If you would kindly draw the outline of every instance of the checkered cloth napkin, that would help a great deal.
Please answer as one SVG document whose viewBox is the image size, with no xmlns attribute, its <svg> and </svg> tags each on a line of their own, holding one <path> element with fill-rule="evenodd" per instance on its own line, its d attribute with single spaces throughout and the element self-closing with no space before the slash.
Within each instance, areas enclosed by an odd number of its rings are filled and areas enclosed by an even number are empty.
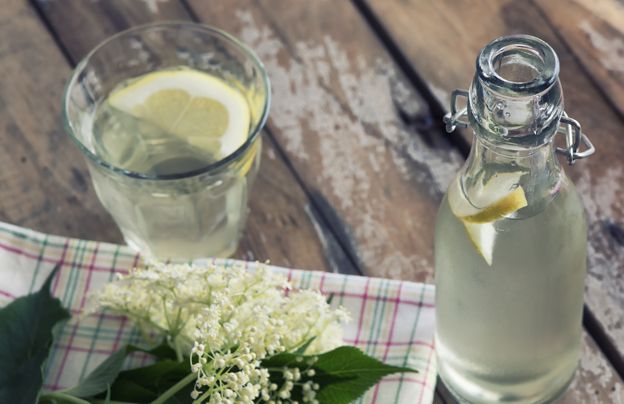
<svg viewBox="0 0 624 404">
<path fill-rule="evenodd" d="M 271 267 L 274 271 L 285 274 L 296 288 L 314 288 L 334 297 L 332 304 L 345 306 L 351 313 L 352 321 L 345 329 L 345 343 L 359 347 L 365 352 L 389 364 L 408 366 L 420 370 L 419 374 L 411 373 L 391 375 L 369 390 L 360 403 L 432 403 L 435 380 L 435 359 L 433 343 L 434 317 L 434 287 L 430 285 L 371 278 Z M 76 317 L 86 303 L 88 293 L 111 281 L 116 273 L 125 273 L 139 263 L 140 257 L 125 246 L 94 242 L 48 235 L 0 222 L 0 306 L 4 306 L 14 298 L 38 290 L 56 263 L 62 266 L 53 282 L 52 291 Z M 125 344 L 140 342 L 140 338 L 125 317 L 105 313 L 78 321 L 72 320 L 64 325 L 50 354 L 44 374 L 45 389 L 58 389 L 73 386 L 109 355 Z M 137 354 L 128 359 L 127 368 L 148 364 L 149 357 Z M 242 265 L 251 270 L 258 264 L 232 260 L 215 260 L 218 265 Z"/>
</svg>

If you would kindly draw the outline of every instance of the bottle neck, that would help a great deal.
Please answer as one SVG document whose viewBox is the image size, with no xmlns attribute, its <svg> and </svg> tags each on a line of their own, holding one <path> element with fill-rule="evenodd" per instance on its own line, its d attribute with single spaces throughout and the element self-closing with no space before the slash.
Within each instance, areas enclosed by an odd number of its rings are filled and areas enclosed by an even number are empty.
<svg viewBox="0 0 624 404">
<path fill-rule="evenodd" d="M 469 123 L 475 134 L 475 140 L 462 177 L 462 187 L 467 198 L 477 201 L 479 192 L 495 196 L 502 195 L 521 186 L 528 205 L 514 213 L 514 217 L 532 216 L 542 210 L 557 194 L 566 178 L 555 156 L 553 138 L 558 129 L 564 106 L 561 86 L 558 79 L 559 63 L 554 50 L 539 38 L 523 35 L 497 38 L 484 47 L 477 58 L 476 73 L 470 88 L 467 107 Z"/>
<path fill-rule="evenodd" d="M 468 113 L 470 124 L 477 134 L 491 143 L 504 145 L 511 144 L 530 149 L 549 143 L 557 131 L 564 107 L 561 86 L 558 79 L 559 63 L 554 50 L 547 44 L 537 38 L 526 36 L 510 36 L 494 40 L 481 51 L 477 60 L 476 73 L 469 92 Z"/>
<path fill-rule="evenodd" d="M 512 145 L 502 145 L 493 143 L 476 134 L 470 154 L 465 164 L 461 177 L 462 186 L 466 193 L 470 195 L 470 188 L 479 186 L 478 182 L 486 182 L 494 176 L 509 173 L 518 175 L 518 185 L 523 188 L 528 203 L 528 207 L 519 212 L 519 216 L 532 216 L 540 211 L 557 195 L 566 177 L 556 156 L 553 143 L 549 142 L 540 146 L 529 148 L 519 147 Z"/>
</svg>

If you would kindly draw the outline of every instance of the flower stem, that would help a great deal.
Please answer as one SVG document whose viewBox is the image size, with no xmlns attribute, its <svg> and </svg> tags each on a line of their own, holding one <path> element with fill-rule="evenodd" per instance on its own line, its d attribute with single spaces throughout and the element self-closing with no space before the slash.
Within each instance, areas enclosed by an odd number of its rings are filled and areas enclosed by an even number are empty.
<svg viewBox="0 0 624 404">
<path fill-rule="evenodd" d="M 182 362 L 183 360 L 183 356 L 181 352 L 181 346 L 180 348 L 179 338 L 175 337 L 174 340 L 174 348 L 176 353 L 176 357 L 178 362 Z"/>
<path fill-rule="evenodd" d="M 184 387 L 197 378 L 197 375 L 194 373 L 189 373 L 188 375 L 171 387 L 155 400 L 150 404 L 160 404 L 164 403 L 173 396 Z"/>
<path fill-rule="evenodd" d="M 61 402 L 79 404 L 89 404 L 89 401 L 84 400 L 64 393 L 58 392 L 51 392 L 45 393 L 39 399 L 48 399 L 56 402 L 58 398 Z"/>
</svg>

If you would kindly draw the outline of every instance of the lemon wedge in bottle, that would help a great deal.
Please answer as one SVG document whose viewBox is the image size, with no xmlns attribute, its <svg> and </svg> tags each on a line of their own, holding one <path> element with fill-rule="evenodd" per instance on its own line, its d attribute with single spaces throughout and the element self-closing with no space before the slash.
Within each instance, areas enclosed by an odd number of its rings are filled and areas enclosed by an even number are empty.
<svg viewBox="0 0 624 404">
<path fill-rule="evenodd" d="M 467 196 L 462 187 L 460 179 L 455 180 L 449 189 L 448 198 L 451 211 L 463 224 L 470 240 L 489 266 L 492 265 L 493 255 L 497 232 L 494 223 L 498 220 L 512 214 L 518 210 L 527 206 L 527 201 L 523 188 L 518 184 L 523 172 L 511 172 L 509 173 L 499 173 L 486 180 L 482 178 L 478 178 L 475 184 L 471 186 Z"/>
</svg>

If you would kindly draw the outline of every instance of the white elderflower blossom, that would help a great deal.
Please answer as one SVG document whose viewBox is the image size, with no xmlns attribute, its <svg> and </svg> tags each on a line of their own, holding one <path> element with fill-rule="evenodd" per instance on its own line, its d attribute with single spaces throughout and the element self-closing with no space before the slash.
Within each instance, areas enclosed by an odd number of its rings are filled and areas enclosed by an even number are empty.
<svg viewBox="0 0 624 404">
<path fill-rule="evenodd" d="M 278 353 L 294 351 L 307 344 L 306 355 L 318 354 L 342 345 L 342 330 L 340 323 L 348 321 L 348 313 L 342 308 L 332 309 L 319 291 L 303 290 L 286 292 L 291 286 L 284 276 L 274 274 L 263 267 L 252 273 L 239 266 L 227 267 L 212 265 L 199 266 L 184 264 L 155 264 L 143 268 L 139 268 L 107 285 L 96 296 L 94 310 L 105 307 L 123 314 L 134 320 L 147 335 L 155 333 L 166 340 L 175 349 L 179 359 L 186 355 L 190 357 L 191 370 L 197 377 L 192 395 L 195 403 L 252 403 L 260 400 L 266 402 L 290 402 L 291 392 L 296 385 L 301 388 L 304 402 L 314 402 L 318 386 L 312 382 L 314 371 L 310 359 L 300 367 L 282 369 L 283 385 L 279 386 L 269 381 L 270 371 L 261 367 L 261 360 Z"/>
</svg>

